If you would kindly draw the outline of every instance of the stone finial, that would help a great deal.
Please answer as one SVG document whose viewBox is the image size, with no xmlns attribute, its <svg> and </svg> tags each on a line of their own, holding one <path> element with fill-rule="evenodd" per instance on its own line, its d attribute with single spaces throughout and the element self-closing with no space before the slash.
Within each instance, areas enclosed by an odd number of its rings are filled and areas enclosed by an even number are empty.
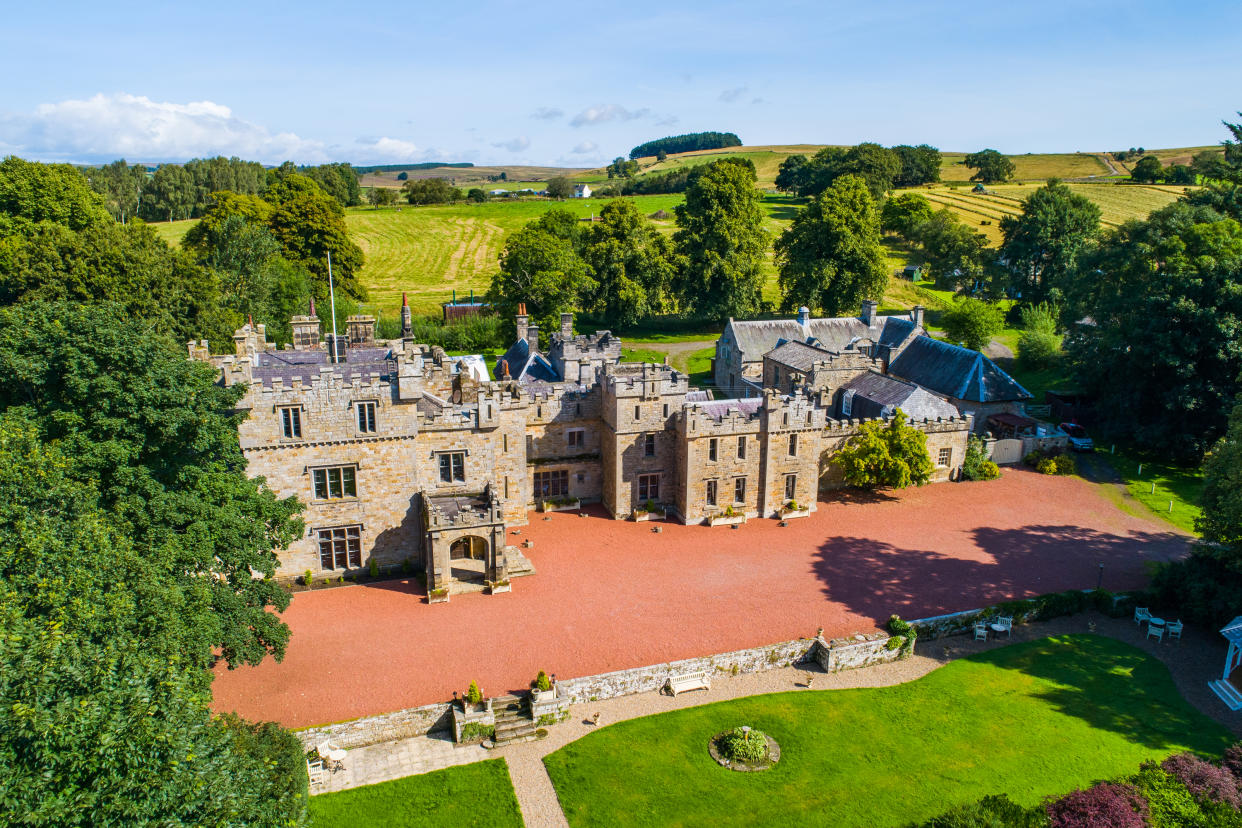
<svg viewBox="0 0 1242 828">
<path fill-rule="evenodd" d="M 309 309 L 308 316 L 313 318 L 317 317 L 314 297 L 311 295 L 309 303 Z"/>
</svg>

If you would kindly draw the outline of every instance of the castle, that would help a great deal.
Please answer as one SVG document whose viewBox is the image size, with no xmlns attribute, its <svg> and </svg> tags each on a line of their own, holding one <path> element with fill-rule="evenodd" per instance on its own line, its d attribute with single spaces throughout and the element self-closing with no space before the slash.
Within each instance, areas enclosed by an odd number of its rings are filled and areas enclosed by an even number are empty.
<svg viewBox="0 0 1242 828">
<path fill-rule="evenodd" d="M 889 417 L 899 406 L 926 435 L 937 482 L 958 474 L 978 406 L 1020 405 L 1025 391 L 981 355 L 931 340 L 923 329 L 921 307 L 908 316 L 877 316 L 871 302 L 856 319 L 812 320 L 803 308 L 796 323 L 729 322 L 717 348 L 714 370 L 718 387 L 732 394 L 727 400 L 691 386 L 687 375 L 667 365 L 621 362 L 621 340 L 606 331 L 575 335 L 572 315 L 563 313 L 544 350 L 540 332 L 521 308 L 516 320 L 517 339 L 486 376 L 477 359 L 461 358 L 412 341 L 410 307 L 402 303 L 403 339 L 376 341 L 374 317 L 351 316 L 344 336 L 324 335 L 312 301 L 309 314 L 292 318 L 292 347 L 277 350 L 266 338 L 264 326 L 249 323 L 235 333 L 233 355 L 210 356 L 206 342 L 190 342 L 190 356 L 216 365 L 225 385 L 245 385 L 239 436 L 249 471 L 281 496 L 296 496 L 305 503 L 306 535 L 281 552 L 278 576 L 337 576 L 372 565 L 422 569 L 433 598 L 488 582 L 495 592 L 508 587 L 510 578 L 533 571 L 519 549 L 507 544 L 508 528 L 527 523 L 529 511 L 597 502 L 616 519 L 642 518 L 661 512 L 686 523 L 715 523 L 806 514 L 815 510 L 819 493 L 843 485 L 831 457 L 868 418 Z M 1011 401 L 970 399 L 1003 386 Z M 915 374 L 946 384 L 947 391 L 920 383 Z"/>
</svg>

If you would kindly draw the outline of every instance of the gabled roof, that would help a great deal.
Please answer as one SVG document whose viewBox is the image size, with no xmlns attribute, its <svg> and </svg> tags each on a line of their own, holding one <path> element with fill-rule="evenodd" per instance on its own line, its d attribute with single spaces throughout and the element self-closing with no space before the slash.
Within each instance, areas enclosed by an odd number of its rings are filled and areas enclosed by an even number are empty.
<svg viewBox="0 0 1242 828">
<path fill-rule="evenodd" d="M 1242 616 L 1237 616 L 1222 629 L 1221 634 L 1232 644 L 1242 644 Z"/>
<path fill-rule="evenodd" d="M 874 325 L 869 327 L 859 317 L 809 319 L 804 326 L 796 320 L 731 320 L 726 327 L 732 331 L 732 338 L 742 353 L 742 361 L 759 361 L 781 341 L 802 342 L 816 341 L 816 345 L 834 353 L 844 350 L 860 339 L 869 339 L 883 346 L 894 347 L 902 342 L 915 328 L 908 316 L 877 316 Z"/>
<path fill-rule="evenodd" d="M 984 403 L 1032 399 L 1032 395 L 990 359 L 975 351 L 926 336 L 914 338 L 889 366 L 889 373 L 910 381 L 951 398 Z"/>
<path fill-rule="evenodd" d="M 498 380 L 503 378 L 501 362 L 507 363 L 509 375 L 520 382 L 559 382 L 561 378 L 551 364 L 539 353 L 532 353 L 526 339 L 517 339 L 497 362 L 494 367 L 493 374 Z"/>
<path fill-rule="evenodd" d="M 949 419 L 961 415 L 957 408 L 945 400 L 912 383 L 873 371 L 869 371 L 856 377 L 844 385 L 842 389 L 854 392 L 851 407 L 851 417 L 889 417 L 899 408 L 912 420 L 935 420 L 939 418 Z"/>
<path fill-rule="evenodd" d="M 347 384 L 356 379 L 364 380 L 372 374 L 386 380 L 394 367 L 391 363 L 392 353 L 387 347 L 355 347 L 346 349 L 344 362 L 330 363 L 328 352 L 324 349 L 267 351 L 256 353 L 252 376 L 268 387 L 278 378 L 287 385 L 299 378 L 305 385 L 320 377 L 322 368 L 327 367 Z"/>
<path fill-rule="evenodd" d="M 769 359 L 782 365 L 801 371 L 809 371 L 816 362 L 824 360 L 833 355 L 828 351 L 813 344 L 797 341 L 786 341 L 782 340 L 775 348 L 764 355 L 764 359 Z"/>
</svg>

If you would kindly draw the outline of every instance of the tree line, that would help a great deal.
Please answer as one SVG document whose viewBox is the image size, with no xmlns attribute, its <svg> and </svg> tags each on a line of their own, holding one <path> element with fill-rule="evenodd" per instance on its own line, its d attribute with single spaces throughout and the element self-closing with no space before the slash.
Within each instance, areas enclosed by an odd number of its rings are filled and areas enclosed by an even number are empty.
<svg viewBox="0 0 1242 828">
<path fill-rule="evenodd" d="M 705 131 L 666 137 L 646 142 L 635 147 L 629 152 L 629 159 L 636 159 L 642 157 L 672 154 L 702 150 L 742 146 L 741 140 L 735 133 L 725 132 Z"/>
<path fill-rule="evenodd" d="M 172 249 L 141 221 L 116 222 L 82 171 L 69 165 L 32 163 L 10 156 L 0 163 L 0 306 L 47 300 L 118 302 L 136 324 L 152 324 L 183 342 L 206 337 L 218 348 L 228 348 L 233 331 L 249 316 L 265 324 L 277 341 L 288 341 L 288 317 L 304 309 L 312 295 L 325 310 L 328 293 L 327 254 L 331 252 L 339 314 L 346 313 L 366 296 L 357 276 L 363 262 L 362 251 L 349 239 L 340 203 L 310 178 L 284 168 L 273 171 L 262 195 L 224 191 L 212 193 L 200 222 L 188 232 L 182 249 Z"/>
<path fill-rule="evenodd" d="M 357 171 L 347 163 L 334 163 L 303 167 L 286 162 L 278 168 L 268 169 L 259 163 L 233 158 L 216 157 L 208 159 L 195 159 L 182 164 L 161 164 L 152 171 L 142 165 L 130 165 L 123 159 L 102 166 L 86 168 L 85 174 L 92 189 L 102 197 L 105 207 L 115 220 L 122 222 L 134 217 L 149 221 L 168 221 L 201 217 L 211 206 L 213 193 L 225 191 L 248 195 L 263 195 L 269 184 L 295 172 L 311 179 L 343 206 L 356 206 L 362 203 Z"/>
</svg>

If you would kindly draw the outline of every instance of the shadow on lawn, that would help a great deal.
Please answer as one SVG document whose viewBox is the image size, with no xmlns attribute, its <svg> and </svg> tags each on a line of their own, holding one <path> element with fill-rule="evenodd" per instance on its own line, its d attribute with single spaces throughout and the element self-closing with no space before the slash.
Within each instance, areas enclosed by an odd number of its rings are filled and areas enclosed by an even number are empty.
<svg viewBox="0 0 1242 828">
<path fill-rule="evenodd" d="M 894 613 L 913 619 L 940 611 L 966 610 L 1002 601 L 1076 588 L 1095 588 L 1101 562 L 1105 567 L 1104 588 L 1130 586 L 1144 578 L 1144 566 L 1147 561 L 1164 561 L 1186 553 L 1186 537 L 1170 532 L 1131 532 L 1120 536 L 1077 526 L 1033 525 L 1009 531 L 984 527 L 972 531 L 974 546 L 989 559 L 967 560 L 929 550 L 899 548 L 891 544 L 855 537 L 826 538 L 815 554 L 812 567 L 826 597 L 856 613 L 871 617 L 880 626 Z"/>
<path fill-rule="evenodd" d="M 1049 682 L 1035 696 L 1054 706 L 1059 713 L 1079 719 L 1094 728 L 1119 733 L 1129 741 L 1156 750 L 1173 750 L 1185 745 L 1207 754 L 1219 754 L 1232 740 L 1226 732 L 1194 709 L 1183 699 L 1164 664 L 1129 645 L 1107 637 L 1083 634 L 1057 636 L 978 654 L 970 660 L 1020 672 Z"/>
</svg>

